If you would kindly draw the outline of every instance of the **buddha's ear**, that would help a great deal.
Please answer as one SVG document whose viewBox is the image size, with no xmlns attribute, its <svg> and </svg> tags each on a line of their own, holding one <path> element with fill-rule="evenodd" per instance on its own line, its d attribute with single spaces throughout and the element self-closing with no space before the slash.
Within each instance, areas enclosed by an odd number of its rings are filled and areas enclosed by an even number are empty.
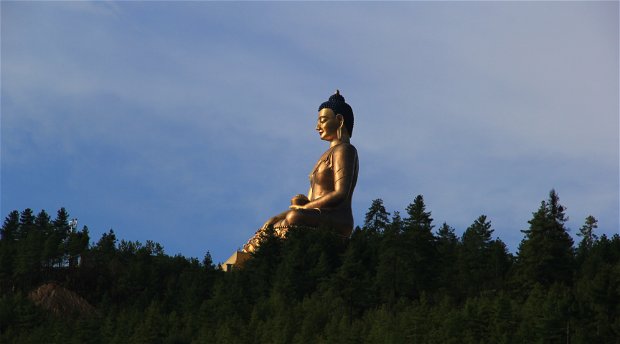
<svg viewBox="0 0 620 344">
<path fill-rule="evenodd" d="M 344 124 L 344 119 L 343 115 L 339 114 L 336 114 L 336 118 L 340 123 L 341 126 L 345 125 Z"/>
</svg>

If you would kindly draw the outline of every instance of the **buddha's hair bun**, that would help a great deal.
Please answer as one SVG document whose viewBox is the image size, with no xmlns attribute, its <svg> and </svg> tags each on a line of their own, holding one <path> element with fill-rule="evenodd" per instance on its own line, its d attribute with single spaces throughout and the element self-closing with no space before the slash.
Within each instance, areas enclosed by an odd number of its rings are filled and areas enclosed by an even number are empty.
<svg viewBox="0 0 620 344">
<path fill-rule="evenodd" d="M 341 102 L 345 102 L 345 98 L 339 93 L 339 90 L 336 90 L 336 93 L 329 97 L 329 101 L 332 101 L 337 102 L 335 101 Z"/>
<path fill-rule="evenodd" d="M 352 109 L 349 104 L 345 103 L 345 98 L 340 94 L 339 90 L 336 90 L 336 93 L 329 97 L 329 100 L 321 104 L 318 110 L 320 111 L 321 109 L 328 108 L 332 110 L 335 114 L 339 114 L 343 116 L 344 120 L 344 124 L 350 136 L 352 136 L 352 132 L 354 123 L 354 117 Z"/>
</svg>

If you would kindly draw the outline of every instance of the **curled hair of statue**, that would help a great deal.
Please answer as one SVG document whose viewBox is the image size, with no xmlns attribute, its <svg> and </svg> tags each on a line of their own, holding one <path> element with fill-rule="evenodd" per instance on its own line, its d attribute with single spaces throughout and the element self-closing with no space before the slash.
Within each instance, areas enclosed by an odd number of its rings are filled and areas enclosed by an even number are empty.
<svg viewBox="0 0 620 344">
<path fill-rule="evenodd" d="M 335 93 L 325 102 L 320 105 L 318 111 L 327 108 L 331 109 L 337 115 L 339 114 L 343 116 L 344 120 L 344 124 L 350 137 L 352 137 L 352 133 L 354 124 L 354 118 L 353 111 L 350 105 L 345 102 L 345 98 L 341 95 L 339 90 L 337 89 Z"/>
</svg>

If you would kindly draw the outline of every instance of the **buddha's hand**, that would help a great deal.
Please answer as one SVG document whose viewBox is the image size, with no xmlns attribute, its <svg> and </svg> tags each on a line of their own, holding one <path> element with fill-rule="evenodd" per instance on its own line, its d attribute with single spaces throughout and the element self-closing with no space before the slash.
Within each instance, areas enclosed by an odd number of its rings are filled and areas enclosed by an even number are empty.
<svg viewBox="0 0 620 344">
<path fill-rule="evenodd" d="M 297 194 L 299 195 L 296 195 L 291 199 L 291 209 L 295 209 L 297 208 L 292 208 L 294 206 L 302 206 L 308 203 L 309 201 L 308 197 L 307 196 L 302 194 Z"/>
<path fill-rule="evenodd" d="M 304 206 L 302 205 L 292 205 L 288 207 L 291 209 L 304 209 Z"/>
</svg>

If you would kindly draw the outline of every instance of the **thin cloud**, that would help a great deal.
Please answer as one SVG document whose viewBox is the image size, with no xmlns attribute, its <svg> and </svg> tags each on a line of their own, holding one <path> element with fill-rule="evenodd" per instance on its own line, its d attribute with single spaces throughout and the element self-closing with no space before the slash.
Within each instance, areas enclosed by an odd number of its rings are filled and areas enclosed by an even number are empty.
<svg viewBox="0 0 620 344">
<path fill-rule="evenodd" d="M 208 248 L 220 261 L 247 238 L 267 217 L 287 207 L 289 196 L 306 191 L 308 171 L 325 147 L 314 131 L 316 107 L 339 87 L 357 115 L 353 141 L 360 153 L 361 172 L 353 206 L 358 225 L 373 198 L 382 197 L 391 210 L 403 210 L 416 194 L 423 194 L 438 224 L 444 221 L 462 231 L 483 212 L 492 219 L 497 235 L 515 249 L 529 218 L 551 187 L 556 187 L 571 216 L 570 226 L 576 231 L 585 213 L 596 215 L 607 234 L 618 230 L 618 18 L 608 15 L 618 4 L 600 3 L 334 3 L 327 12 L 321 3 L 12 3 L 3 4 L 2 97 L 2 211 L 43 206 L 50 212 L 61 202 L 90 226 L 94 237 L 113 226 L 124 239 L 161 241 L 171 251 L 200 257 Z M 32 178 L 50 186 L 42 189 L 27 188 Z M 47 175 L 35 167 L 45 160 Z M 200 238 L 186 242 L 181 237 Z"/>
</svg>

